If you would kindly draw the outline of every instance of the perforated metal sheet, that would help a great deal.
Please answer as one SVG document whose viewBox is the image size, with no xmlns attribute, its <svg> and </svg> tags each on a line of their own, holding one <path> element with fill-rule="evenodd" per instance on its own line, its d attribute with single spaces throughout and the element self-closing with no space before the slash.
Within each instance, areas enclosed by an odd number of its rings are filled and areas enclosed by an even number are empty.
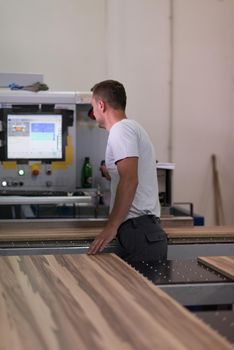
<svg viewBox="0 0 234 350">
<path fill-rule="evenodd" d="M 233 343 L 234 343 L 234 311 L 230 310 L 231 311 L 210 311 L 202 312 L 204 311 L 195 312 L 196 316 L 203 320 L 206 323 L 216 330 L 221 334 L 228 340 Z"/>
<path fill-rule="evenodd" d="M 143 261 L 132 264 L 133 267 L 154 283 L 158 285 L 163 284 L 173 284 L 200 283 L 219 282 L 230 281 L 229 279 L 214 271 L 209 268 L 202 265 L 198 263 L 196 259 L 192 260 L 184 260 L 172 260 L 153 262 L 147 262 L 147 263 Z"/>
</svg>

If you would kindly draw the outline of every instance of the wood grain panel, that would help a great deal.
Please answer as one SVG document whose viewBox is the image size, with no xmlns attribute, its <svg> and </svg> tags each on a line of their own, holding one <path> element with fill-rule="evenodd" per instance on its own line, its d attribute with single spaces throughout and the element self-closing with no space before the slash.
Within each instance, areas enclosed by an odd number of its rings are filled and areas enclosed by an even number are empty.
<svg viewBox="0 0 234 350">
<path fill-rule="evenodd" d="M 167 350 L 224 350 L 233 348 L 227 341 L 173 300 L 163 292 L 116 256 L 111 254 L 103 254 L 98 256 L 74 255 L 4 257 L 0 257 L 0 333 L 1 343 L 0 348 L 6 350 L 65 350 L 111 350 L 150 350 L 154 349 Z"/>
<path fill-rule="evenodd" d="M 32 241 L 41 240 L 69 240 L 73 239 L 78 240 L 88 239 L 92 239 L 98 235 L 101 231 L 101 228 L 90 228 L 86 227 L 82 228 L 78 227 L 76 228 L 70 227 L 56 227 L 57 225 L 54 227 L 42 227 L 38 226 L 33 228 L 20 226 L 13 228 L 9 226 L 5 226 L 3 230 L 0 229 L 0 241 L 17 241 L 28 240 Z"/>
<path fill-rule="evenodd" d="M 234 237 L 234 226 L 193 226 L 193 227 L 167 228 L 165 229 L 169 238 L 187 238 L 187 237 L 191 238 L 212 237 Z"/>
<path fill-rule="evenodd" d="M 215 270 L 229 278 L 232 278 L 230 279 L 234 280 L 234 256 L 217 256 L 213 257 L 199 257 L 197 258 L 199 262 Z"/>
<path fill-rule="evenodd" d="M 38 222 L 36 223 L 19 223 L 15 224 L 7 223 L 0 223 L 0 241 L 4 241 L 41 240 L 66 240 L 75 239 L 73 240 L 91 239 L 95 238 L 101 231 L 103 227 L 79 227 L 78 223 L 72 222 L 74 223 L 65 222 L 61 223 L 57 222 L 43 223 Z M 164 228 L 169 238 L 183 238 L 228 237 L 234 237 L 234 226 L 194 226 L 192 227 Z"/>
</svg>

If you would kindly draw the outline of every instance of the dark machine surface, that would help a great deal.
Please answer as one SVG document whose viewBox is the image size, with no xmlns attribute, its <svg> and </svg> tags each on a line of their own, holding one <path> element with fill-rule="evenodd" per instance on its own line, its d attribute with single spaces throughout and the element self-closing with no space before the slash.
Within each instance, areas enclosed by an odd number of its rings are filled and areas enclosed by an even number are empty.
<svg viewBox="0 0 234 350">
<path fill-rule="evenodd" d="M 195 312 L 196 316 L 203 320 L 206 323 L 216 330 L 232 343 L 234 343 L 234 311 L 232 310 L 228 310 L 226 311 L 205 311 L 207 312 L 199 311 Z"/>
<path fill-rule="evenodd" d="M 216 330 L 227 339 L 231 342 L 234 342 L 234 313 L 232 309 L 234 301 L 234 281 L 201 264 L 196 259 L 190 260 L 179 260 L 170 260 L 147 263 L 143 261 L 132 264 L 134 268 L 163 290 L 167 292 L 181 303 L 185 305 L 206 323 Z M 194 293 L 193 297 L 187 298 L 185 294 L 189 295 Z M 220 307 L 229 310 L 219 310 Z M 208 307 L 209 311 L 205 311 Z"/>
<path fill-rule="evenodd" d="M 157 285 L 170 284 L 177 284 L 194 283 L 219 282 L 230 281 L 229 279 L 222 275 L 200 264 L 195 260 L 179 260 L 170 260 L 154 262 L 147 262 L 147 263 L 143 261 L 134 263 L 133 267 L 141 273 L 155 284 Z"/>
</svg>

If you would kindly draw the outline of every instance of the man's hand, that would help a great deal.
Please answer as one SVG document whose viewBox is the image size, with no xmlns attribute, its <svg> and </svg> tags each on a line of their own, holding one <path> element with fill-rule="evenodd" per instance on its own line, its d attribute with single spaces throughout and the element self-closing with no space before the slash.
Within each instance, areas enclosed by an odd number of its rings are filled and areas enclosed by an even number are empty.
<svg viewBox="0 0 234 350">
<path fill-rule="evenodd" d="M 95 254 L 102 251 L 107 245 L 108 243 L 114 239 L 117 233 L 117 230 L 111 230 L 107 228 L 105 228 L 95 239 L 91 244 L 89 250 L 88 249 L 88 254 Z"/>
<path fill-rule="evenodd" d="M 111 181 L 111 177 L 107 169 L 105 164 L 102 164 L 99 169 L 100 170 L 103 177 L 104 177 L 109 181 Z"/>
</svg>

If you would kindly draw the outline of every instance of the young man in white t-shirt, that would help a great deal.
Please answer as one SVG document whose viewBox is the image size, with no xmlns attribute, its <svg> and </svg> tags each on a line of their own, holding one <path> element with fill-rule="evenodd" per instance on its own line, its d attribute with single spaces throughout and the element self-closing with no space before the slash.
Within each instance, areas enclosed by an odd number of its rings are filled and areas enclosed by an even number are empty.
<svg viewBox="0 0 234 350">
<path fill-rule="evenodd" d="M 121 257 L 130 262 L 165 259 L 167 254 L 167 238 L 165 233 L 160 226 L 160 207 L 158 195 L 158 186 L 156 170 L 156 161 L 153 146 L 146 131 L 135 121 L 127 119 L 125 112 L 126 102 L 126 95 L 125 90 L 122 84 L 116 81 L 111 80 L 107 80 L 95 85 L 92 89 L 93 94 L 91 103 L 93 116 L 101 127 L 109 131 L 109 134 L 106 151 L 106 158 L 107 176 L 111 181 L 111 192 L 110 215 L 106 226 L 103 230 L 90 245 L 89 254 L 95 254 L 102 251 L 109 242 L 117 236 L 122 248 Z"/>
</svg>

